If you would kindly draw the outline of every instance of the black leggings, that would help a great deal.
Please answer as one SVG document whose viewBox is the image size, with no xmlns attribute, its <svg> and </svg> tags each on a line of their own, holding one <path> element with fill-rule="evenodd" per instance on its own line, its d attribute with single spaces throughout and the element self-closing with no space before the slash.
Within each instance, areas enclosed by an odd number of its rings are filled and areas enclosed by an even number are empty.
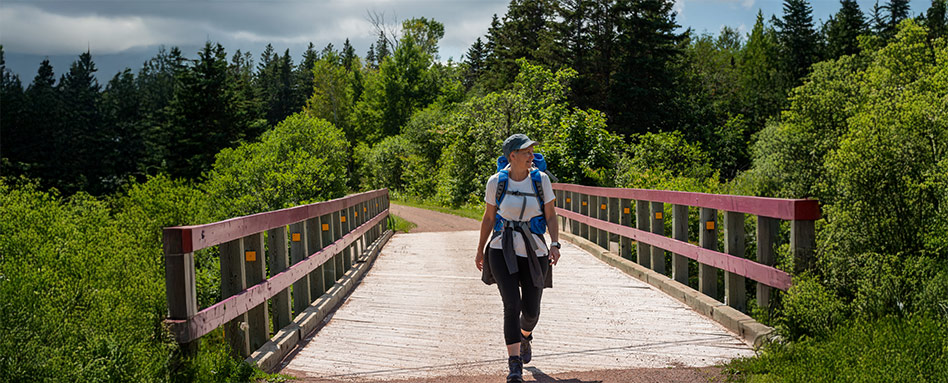
<svg viewBox="0 0 948 383">
<path fill-rule="evenodd" d="M 501 295 L 504 306 L 504 334 L 506 345 L 518 343 L 521 339 L 521 329 L 532 333 L 538 321 L 540 310 L 540 303 L 543 289 L 534 286 L 529 269 L 528 258 L 517 256 L 519 273 L 510 274 L 507 267 L 502 250 L 491 248 L 488 253 L 490 267 Z M 549 256 L 538 257 L 543 274 L 545 275 L 549 266 Z"/>
</svg>

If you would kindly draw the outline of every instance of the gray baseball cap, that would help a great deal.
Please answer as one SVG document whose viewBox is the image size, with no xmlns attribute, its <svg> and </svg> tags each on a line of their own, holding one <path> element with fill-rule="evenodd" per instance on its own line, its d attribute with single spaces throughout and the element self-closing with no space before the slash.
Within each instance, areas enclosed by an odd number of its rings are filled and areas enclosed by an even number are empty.
<svg viewBox="0 0 948 383">
<path fill-rule="evenodd" d="M 510 136 L 504 141 L 503 146 L 503 151 L 505 156 L 509 158 L 510 155 L 513 151 L 527 148 L 538 143 L 530 139 L 524 134 L 518 133 Z"/>
</svg>

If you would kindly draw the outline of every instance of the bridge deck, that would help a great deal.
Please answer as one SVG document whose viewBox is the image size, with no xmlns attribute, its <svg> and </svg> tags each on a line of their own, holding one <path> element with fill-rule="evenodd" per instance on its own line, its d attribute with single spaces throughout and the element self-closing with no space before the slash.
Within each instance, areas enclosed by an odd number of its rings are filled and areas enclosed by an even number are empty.
<svg viewBox="0 0 948 383">
<path fill-rule="evenodd" d="M 472 261 L 478 234 L 473 231 L 398 234 L 392 238 L 362 282 L 328 322 L 292 356 L 281 372 L 312 381 L 361 381 L 492 375 L 502 378 L 506 373 L 506 357 L 502 332 L 502 305 L 496 286 L 483 285 Z M 675 366 L 703 367 L 725 362 L 736 357 L 753 355 L 753 351 L 730 332 L 658 290 L 607 265 L 577 247 L 565 243 L 554 277 L 554 288 L 544 291 L 539 327 L 535 330 L 534 361 L 528 365 L 527 375 L 617 369 L 656 368 Z"/>
</svg>

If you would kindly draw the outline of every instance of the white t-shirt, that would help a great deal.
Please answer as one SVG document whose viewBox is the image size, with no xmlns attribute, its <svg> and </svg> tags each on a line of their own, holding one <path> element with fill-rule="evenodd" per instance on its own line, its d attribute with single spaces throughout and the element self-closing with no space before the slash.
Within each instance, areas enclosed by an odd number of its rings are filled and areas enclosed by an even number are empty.
<svg viewBox="0 0 948 383">
<path fill-rule="evenodd" d="M 508 178 L 507 195 L 503 197 L 497 212 L 505 219 L 515 221 L 528 221 L 533 217 L 544 214 L 536 196 L 519 196 L 508 193 L 515 191 L 527 193 L 535 193 L 532 180 L 529 175 L 524 180 L 518 181 Z M 495 173 L 487 182 L 485 194 L 485 203 L 496 206 L 496 196 L 499 173 Z M 540 172 L 543 190 L 544 204 L 554 200 L 555 196 L 550 179 L 547 174 Z M 515 252 L 518 256 L 527 257 L 526 247 L 523 238 L 520 233 L 515 231 L 513 235 Z M 534 240 L 540 248 L 536 250 L 536 256 L 541 257 L 547 255 L 548 250 L 539 236 L 532 233 Z M 490 249 L 502 249 L 502 236 L 497 236 L 490 243 Z M 526 198 L 526 205 L 523 209 L 524 202 Z M 523 213 L 521 219 L 521 209 Z"/>
</svg>

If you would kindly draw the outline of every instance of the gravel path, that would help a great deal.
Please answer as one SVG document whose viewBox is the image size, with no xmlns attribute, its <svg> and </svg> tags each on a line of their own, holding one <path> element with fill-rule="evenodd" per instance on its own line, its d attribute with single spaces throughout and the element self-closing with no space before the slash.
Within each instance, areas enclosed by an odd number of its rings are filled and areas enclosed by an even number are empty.
<svg viewBox="0 0 948 383">
<path fill-rule="evenodd" d="M 411 233 L 440 232 L 479 230 L 480 226 L 480 221 L 467 218 L 409 206 L 391 204 L 390 209 L 393 214 L 419 226 L 410 230 Z"/>
</svg>

